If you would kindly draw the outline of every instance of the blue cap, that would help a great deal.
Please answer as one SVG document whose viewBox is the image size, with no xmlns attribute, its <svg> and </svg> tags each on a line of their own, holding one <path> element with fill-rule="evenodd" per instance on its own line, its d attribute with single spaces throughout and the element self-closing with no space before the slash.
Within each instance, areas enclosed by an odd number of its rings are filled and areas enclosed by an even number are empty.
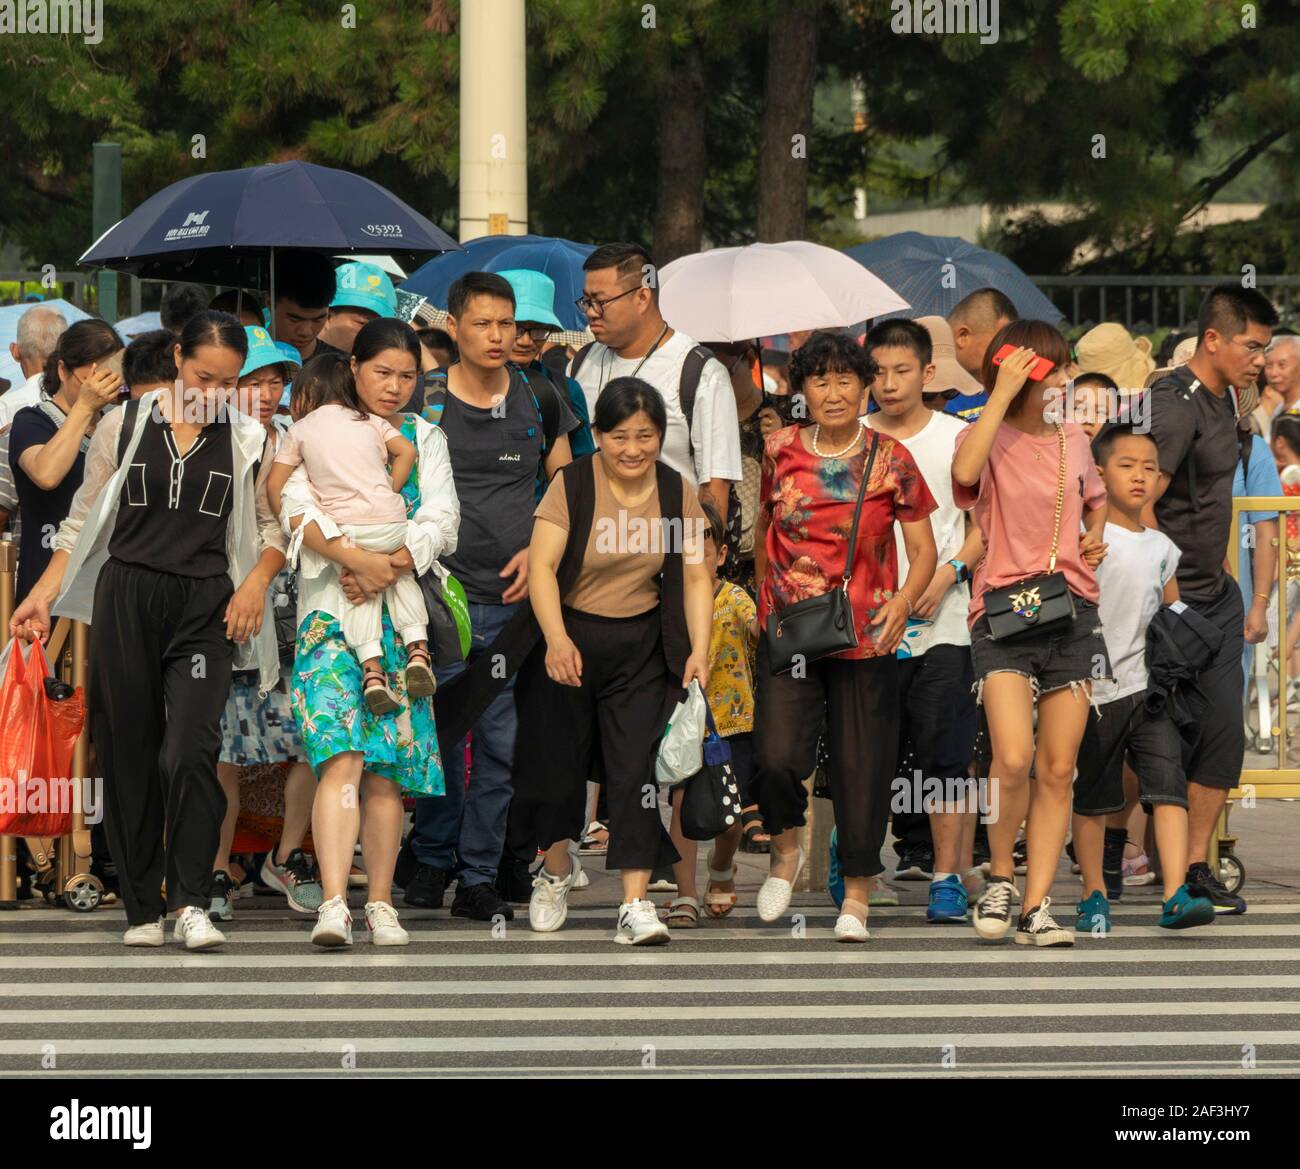
<svg viewBox="0 0 1300 1169">
<path fill-rule="evenodd" d="M 294 369 L 300 368 L 302 363 L 297 350 L 288 344 L 273 341 L 267 329 L 260 326 L 245 326 L 244 330 L 248 341 L 248 354 L 239 375 L 241 378 L 267 366 L 281 364 L 290 366 Z"/>
<path fill-rule="evenodd" d="M 516 297 L 515 319 L 522 322 L 533 322 L 551 325 L 562 330 L 563 326 L 554 312 L 555 285 L 553 281 L 543 273 L 528 269 L 509 269 L 497 273 L 510 283 Z"/>
<path fill-rule="evenodd" d="M 393 318 L 397 316 L 397 299 L 395 289 L 389 276 L 373 263 L 354 261 L 342 265 L 336 269 L 336 293 L 330 308 L 353 307 L 368 310 L 383 318 Z"/>
</svg>

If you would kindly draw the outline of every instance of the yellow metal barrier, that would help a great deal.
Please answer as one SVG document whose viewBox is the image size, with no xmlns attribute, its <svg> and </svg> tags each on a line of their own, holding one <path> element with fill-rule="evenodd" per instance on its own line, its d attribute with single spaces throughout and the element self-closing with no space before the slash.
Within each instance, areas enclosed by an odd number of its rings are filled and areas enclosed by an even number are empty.
<svg viewBox="0 0 1300 1169">
<path fill-rule="evenodd" d="M 16 586 L 16 572 L 17 550 L 12 540 L 0 540 L 0 632 L 0 636 L 7 640 L 9 621 L 13 611 Z M 0 906 L 11 907 L 16 906 L 17 886 L 17 837 L 0 836 Z"/>
</svg>

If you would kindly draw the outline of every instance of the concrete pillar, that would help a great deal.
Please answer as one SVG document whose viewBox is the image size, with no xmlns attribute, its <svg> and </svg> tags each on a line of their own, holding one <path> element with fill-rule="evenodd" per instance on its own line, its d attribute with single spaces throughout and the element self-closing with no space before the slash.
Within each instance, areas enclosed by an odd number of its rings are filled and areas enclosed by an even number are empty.
<svg viewBox="0 0 1300 1169">
<path fill-rule="evenodd" d="M 459 237 L 462 242 L 490 234 L 526 234 L 528 227 L 527 186 L 525 0 L 474 0 L 460 8 L 460 100 Z"/>
</svg>

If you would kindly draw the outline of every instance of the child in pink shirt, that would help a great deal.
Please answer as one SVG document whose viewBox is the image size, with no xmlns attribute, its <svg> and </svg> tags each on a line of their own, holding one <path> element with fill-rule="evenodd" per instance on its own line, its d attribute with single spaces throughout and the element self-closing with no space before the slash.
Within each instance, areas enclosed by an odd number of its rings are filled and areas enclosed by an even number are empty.
<svg viewBox="0 0 1300 1169">
<path fill-rule="evenodd" d="M 294 419 L 278 451 L 266 486 L 273 507 L 278 511 L 281 492 L 296 466 L 303 465 L 319 507 L 354 545 L 368 551 L 394 553 L 405 544 L 407 532 L 406 504 L 399 493 L 412 471 L 417 457 L 416 447 L 385 419 L 366 411 L 357 397 L 352 375 L 345 362 L 309 363 L 294 383 L 291 410 Z M 381 594 L 346 608 L 338 617 L 345 639 L 362 663 L 364 694 L 370 710 L 379 716 L 400 707 L 382 666 L 382 611 L 385 603 L 407 650 L 406 685 L 412 699 L 431 695 L 436 688 L 427 641 L 427 612 L 421 589 L 412 574 L 403 574 Z"/>
</svg>

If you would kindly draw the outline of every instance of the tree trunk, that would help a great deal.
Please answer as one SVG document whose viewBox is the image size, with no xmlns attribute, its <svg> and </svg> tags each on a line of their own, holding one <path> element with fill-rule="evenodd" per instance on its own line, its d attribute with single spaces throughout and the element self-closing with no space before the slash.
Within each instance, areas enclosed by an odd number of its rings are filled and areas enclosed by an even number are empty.
<svg viewBox="0 0 1300 1169">
<path fill-rule="evenodd" d="M 705 145 L 706 91 L 702 61 L 698 49 L 690 48 L 675 59 L 664 88 L 659 110 L 659 173 L 653 247 L 656 263 L 662 266 L 681 256 L 699 251 L 702 243 L 703 201 L 707 161 Z"/>
<path fill-rule="evenodd" d="M 802 238 L 805 230 L 808 177 L 807 149 L 812 133 L 814 88 L 816 79 L 818 23 L 820 3 L 804 4 L 788 3 L 769 26 L 764 108 L 762 117 L 759 174 L 757 239 L 763 243 Z"/>
</svg>

